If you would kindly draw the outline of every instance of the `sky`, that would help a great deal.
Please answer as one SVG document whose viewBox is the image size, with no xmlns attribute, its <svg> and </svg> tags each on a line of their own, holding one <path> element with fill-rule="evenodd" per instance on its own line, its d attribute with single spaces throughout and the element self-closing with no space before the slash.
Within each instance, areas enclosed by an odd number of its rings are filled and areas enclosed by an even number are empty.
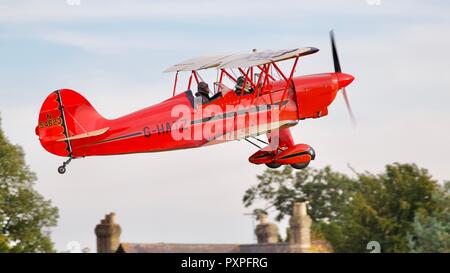
<svg viewBox="0 0 450 273">
<path fill-rule="evenodd" d="M 36 189 L 60 209 L 59 225 L 52 229 L 52 237 L 58 250 L 63 251 L 74 241 L 95 251 L 94 227 L 106 213 L 115 212 L 122 229 L 121 242 L 225 243 L 254 243 L 252 219 L 245 214 L 253 209 L 243 207 L 242 198 L 246 189 L 257 183 L 256 176 L 266 168 L 248 163 L 248 157 L 257 150 L 243 140 L 196 149 L 158 153 L 86 158 L 71 162 L 65 175 L 58 175 L 57 168 L 64 159 L 48 153 L 42 148 L 34 131 L 42 102 L 50 92 L 63 88 L 74 89 L 84 95 L 104 117 L 114 118 L 159 102 L 171 96 L 174 75 L 161 72 L 166 68 L 182 60 L 200 55 L 270 49 L 279 49 L 309 46 L 320 48 L 320 52 L 300 60 L 297 75 L 331 72 L 333 68 L 328 32 L 334 28 L 342 69 L 357 79 L 346 89 L 358 124 L 356 128 L 352 127 L 343 98 L 340 94 L 329 108 L 329 116 L 319 119 L 301 121 L 292 131 L 296 143 L 306 143 L 315 148 L 317 155 L 311 166 L 319 168 L 329 165 L 334 169 L 348 174 L 352 173 L 348 165 L 359 171 L 381 172 L 386 164 L 395 162 L 414 163 L 429 170 L 436 180 L 450 180 L 449 156 L 450 152 L 450 108 L 447 104 L 450 99 L 450 35 L 450 3 L 446 1 L 386 0 L 308 1 L 289 0 L 269 1 L 180 1 L 32 0 L 0 0 L 0 107 L 1 125 L 10 141 L 23 147 L 26 153 L 26 161 L 37 175 Z M 280 230 L 287 225 L 283 220 Z"/>
</svg>

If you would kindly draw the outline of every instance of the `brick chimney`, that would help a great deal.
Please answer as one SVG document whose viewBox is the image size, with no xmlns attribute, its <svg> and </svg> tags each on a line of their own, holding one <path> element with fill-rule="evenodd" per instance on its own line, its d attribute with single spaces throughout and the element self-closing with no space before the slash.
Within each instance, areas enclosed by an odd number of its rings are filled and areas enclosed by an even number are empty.
<svg viewBox="0 0 450 273">
<path fill-rule="evenodd" d="M 266 214 L 262 213 L 259 216 L 260 223 L 256 226 L 255 232 L 257 239 L 258 244 L 271 243 L 278 243 L 278 228 L 276 224 L 270 223 L 268 222 L 268 218 Z"/>
<path fill-rule="evenodd" d="M 307 203 L 305 202 L 299 203 L 301 202 L 295 202 L 293 205 L 293 214 L 289 220 L 290 228 L 290 244 L 298 244 L 303 252 L 308 252 L 311 246 L 310 229 L 312 222 L 311 218 L 307 215 Z"/>
<path fill-rule="evenodd" d="M 105 218 L 101 220 L 100 224 L 95 227 L 95 232 L 97 239 L 97 253 L 111 253 L 116 252 L 119 246 L 120 242 L 121 227 L 115 222 L 115 213 L 111 212 L 110 214 L 105 215 Z"/>
</svg>

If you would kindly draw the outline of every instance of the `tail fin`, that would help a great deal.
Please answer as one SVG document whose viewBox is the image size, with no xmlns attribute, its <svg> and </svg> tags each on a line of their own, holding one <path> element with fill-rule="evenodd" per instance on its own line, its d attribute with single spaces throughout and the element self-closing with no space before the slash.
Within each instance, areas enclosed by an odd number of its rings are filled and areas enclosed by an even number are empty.
<svg viewBox="0 0 450 273">
<path fill-rule="evenodd" d="M 36 132 L 42 145 L 47 151 L 56 155 L 72 157 L 77 147 L 75 147 L 73 141 L 105 133 L 110 128 L 106 127 L 107 120 L 102 117 L 83 96 L 72 90 L 68 89 L 62 89 L 53 92 L 47 97 L 42 106 L 39 115 L 38 125 L 36 128 Z"/>
</svg>

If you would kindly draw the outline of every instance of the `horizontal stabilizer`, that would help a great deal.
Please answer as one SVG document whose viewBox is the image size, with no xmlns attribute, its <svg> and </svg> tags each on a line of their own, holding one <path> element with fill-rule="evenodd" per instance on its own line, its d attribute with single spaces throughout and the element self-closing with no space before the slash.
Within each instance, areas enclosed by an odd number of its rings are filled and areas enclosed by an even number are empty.
<svg viewBox="0 0 450 273">
<path fill-rule="evenodd" d="M 105 128 L 101 129 L 84 133 L 76 135 L 66 138 L 62 138 L 57 140 L 58 142 L 70 140 L 74 140 L 79 139 L 92 137 L 101 135 L 105 133 L 109 130 L 109 126 Z"/>
</svg>

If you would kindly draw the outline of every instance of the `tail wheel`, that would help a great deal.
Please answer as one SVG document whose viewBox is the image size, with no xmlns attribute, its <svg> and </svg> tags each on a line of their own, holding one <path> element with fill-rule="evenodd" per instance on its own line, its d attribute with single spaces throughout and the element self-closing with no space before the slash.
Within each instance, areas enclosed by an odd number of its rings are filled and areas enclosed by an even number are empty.
<svg viewBox="0 0 450 273">
<path fill-rule="evenodd" d="M 66 171 L 66 169 L 64 165 L 59 167 L 58 168 L 58 173 L 60 174 L 64 174 Z"/>
<path fill-rule="evenodd" d="M 298 169 L 300 170 L 306 168 L 309 164 L 311 162 L 307 162 L 305 163 L 301 163 L 291 164 L 291 165 L 294 169 Z"/>
<path fill-rule="evenodd" d="M 279 168 L 281 165 L 282 164 L 274 163 L 266 163 L 265 165 L 270 168 L 273 169 Z"/>
<path fill-rule="evenodd" d="M 63 165 L 58 167 L 58 173 L 60 174 L 64 174 L 66 171 L 66 166 L 70 163 L 72 159 L 74 159 L 73 157 L 69 157 L 69 159 L 64 162 L 63 161 Z"/>
</svg>

